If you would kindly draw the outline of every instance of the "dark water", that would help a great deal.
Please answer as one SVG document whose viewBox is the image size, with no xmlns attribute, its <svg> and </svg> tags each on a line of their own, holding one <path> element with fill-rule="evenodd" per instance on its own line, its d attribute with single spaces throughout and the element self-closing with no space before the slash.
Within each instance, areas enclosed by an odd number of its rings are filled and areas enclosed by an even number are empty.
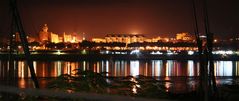
<svg viewBox="0 0 239 101">
<path fill-rule="evenodd" d="M 49 78 L 58 76 L 62 74 L 67 74 L 74 75 L 75 69 L 86 70 L 91 70 L 98 73 L 103 72 L 108 72 L 107 76 L 119 77 L 132 75 L 131 76 L 141 75 L 154 77 L 159 80 L 169 80 L 172 82 L 166 82 L 165 86 L 168 91 L 177 92 L 184 92 L 194 90 L 196 89 L 198 83 L 199 67 L 199 63 L 195 61 L 191 60 L 180 61 L 174 60 L 151 60 L 147 61 L 131 60 L 125 60 L 115 61 L 112 60 L 108 61 L 80 61 L 76 62 L 64 61 L 34 61 L 34 66 L 36 74 L 39 79 L 40 86 L 43 88 L 46 86 L 49 81 Z M 226 84 L 230 84 L 234 81 L 237 80 L 237 76 L 239 76 L 239 61 L 215 61 L 214 65 L 215 67 L 215 75 L 219 77 L 217 77 L 217 85 Z M 17 79 L 15 85 L 21 88 L 25 88 L 32 87 L 32 83 L 30 79 L 29 80 L 30 75 L 29 71 L 25 62 L 26 61 L 14 61 L 14 71 L 15 69 L 14 75 L 20 79 Z M 9 62 L 7 61 L 0 61 L 0 78 L 4 79 L 8 78 Z M 0 83 L 5 85 L 5 81 Z"/>
</svg>

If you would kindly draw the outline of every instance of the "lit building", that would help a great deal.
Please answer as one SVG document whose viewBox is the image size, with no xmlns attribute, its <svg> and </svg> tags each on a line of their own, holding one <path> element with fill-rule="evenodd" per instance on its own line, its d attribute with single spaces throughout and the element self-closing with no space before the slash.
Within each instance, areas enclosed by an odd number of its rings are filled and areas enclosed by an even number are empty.
<svg viewBox="0 0 239 101">
<path fill-rule="evenodd" d="M 139 43 L 143 43 L 145 39 L 146 38 L 142 35 L 133 35 L 119 34 L 108 34 L 104 37 L 106 38 L 93 38 L 92 41 L 97 43 L 104 42 L 109 43 L 116 42 L 125 43 L 127 44 L 139 42 Z"/>
<path fill-rule="evenodd" d="M 149 38 L 143 40 L 146 42 L 158 42 L 162 40 L 163 39 L 159 36 L 155 38 Z"/>
<path fill-rule="evenodd" d="M 98 43 L 106 43 L 106 39 L 100 38 L 92 38 L 92 41 Z"/>
<path fill-rule="evenodd" d="M 63 42 L 63 37 L 58 36 L 58 38 L 59 42 Z"/>
<path fill-rule="evenodd" d="M 39 32 L 39 36 L 40 42 L 44 42 L 49 40 L 49 35 L 48 28 L 47 24 L 43 24 L 45 25 L 43 26 L 41 31 Z"/>
<path fill-rule="evenodd" d="M 108 43 L 117 42 L 129 44 L 132 43 L 137 43 L 150 42 L 148 43 L 153 42 L 160 42 L 158 41 L 165 42 L 175 42 L 176 40 L 189 41 L 193 40 L 194 39 L 190 36 L 183 34 L 177 34 L 177 36 L 175 36 L 179 39 L 165 37 L 165 38 L 160 37 L 160 36 L 152 38 L 146 38 L 145 36 L 141 35 L 135 35 L 119 34 L 108 34 L 104 37 L 106 38 L 92 38 L 92 41 L 98 43 Z"/>
<path fill-rule="evenodd" d="M 51 32 L 50 37 L 50 41 L 53 43 L 59 43 L 59 36 L 58 35 Z"/>
<path fill-rule="evenodd" d="M 45 43 L 43 42 L 49 41 L 55 43 L 63 42 L 70 43 L 76 43 L 82 41 L 80 40 L 79 39 L 79 35 L 77 38 L 77 35 L 67 34 L 64 32 L 63 35 L 56 34 L 52 32 L 48 32 L 48 28 L 47 24 L 44 24 L 43 28 L 42 29 L 39 33 L 39 36 L 40 42 Z M 83 39 L 85 39 L 84 36 Z"/>
<path fill-rule="evenodd" d="M 183 32 L 181 33 L 177 33 L 176 36 L 176 40 L 181 41 L 190 41 L 194 40 L 192 36 L 190 35 L 188 34 L 190 33 Z"/>
<path fill-rule="evenodd" d="M 76 36 L 72 36 L 71 44 L 72 43 L 76 43 L 77 41 L 77 40 Z"/>
<path fill-rule="evenodd" d="M 77 36 L 76 35 L 68 34 L 67 35 L 64 31 L 63 36 L 63 42 L 68 43 L 76 43 L 81 41 L 77 38 Z"/>
<path fill-rule="evenodd" d="M 152 37 L 152 42 L 157 42 L 161 40 L 162 40 L 162 38 L 158 36 L 159 37 L 153 38 Z"/>
<path fill-rule="evenodd" d="M 70 34 L 66 34 L 64 31 L 63 36 L 64 42 L 71 42 L 72 40 L 72 36 Z"/>
</svg>

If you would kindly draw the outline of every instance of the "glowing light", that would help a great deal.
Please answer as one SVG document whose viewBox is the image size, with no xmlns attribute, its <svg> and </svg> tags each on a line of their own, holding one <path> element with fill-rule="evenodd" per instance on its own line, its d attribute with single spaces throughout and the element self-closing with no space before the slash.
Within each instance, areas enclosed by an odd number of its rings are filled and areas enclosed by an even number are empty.
<svg viewBox="0 0 239 101">
<path fill-rule="evenodd" d="M 192 60 L 189 60 L 188 63 L 188 67 L 187 65 L 188 69 L 188 76 L 195 76 L 194 69 L 194 64 Z"/>
<path fill-rule="evenodd" d="M 156 54 L 161 55 L 164 53 L 158 51 L 156 52 L 152 51 L 154 52 L 149 53 L 154 55 Z"/>
<path fill-rule="evenodd" d="M 166 67 L 166 77 L 168 77 L 170 73 L 169 72 L 169 67 L 167 62 Z"/>
<path fill-rule="evenodd" d="M 87 53 L 85 49 L 81 51 L 81 54 L 87 54 Z"/>
<path fill-rule="evenodd" d="M 59 50 L 57 50 L 57 55 L 60 55 L 61 53 L 61 51 Z"/>
<path fill-rule="evenodd" d="M 57 61 L 57 68 L 56 66 L 57 69 L 56 74 L 57 72 L 56 76 L 60 76 L 62 74 L 62 70 L 61 63 L 60 61 Z"/>
<path fill-rule="evenodd" d="M 106 72 L 107 72 L 106 76 L 109 76 L 109 72 L 108 74 L 109 70 L 109 61 L 106 61 Z"/>
<path fill-rule="evenodd" d="M 137 32 L 133 32 L 130 34 L 136 35 L 140 33 Z"/>
<path fill-rule="evenodd" d="M 233 52 L 231 51 L 226 51 L 226 54 L 233 54 Z"/>
<path fill-rule="evenodd" d="M 173 55 L 175 53 L 169 52 L 167 52 L 167 55 Z"/>
<path fill-rule="evenodd" d="M 18 67 L 18 75 L 20 78 L 24 78 L 25 77 L 24 66 L 25 68 L 24 64 L 25 63 L 21 61 L 17 64 L 19 64 Z"/>
<path fill-rule="evenodd" d="M 137 92 L 137 88 L 134 84 L 133 86 L 132 91 L 135 95 Z"/>
<path fill-rule="evenodd" d="M 140 50 L 136 50 L 138 49 L 131 51 L 130 54 L 139 54 L 140 52 Z"/>
<path fill-rule="evenodd" d="M 169 82 L 165 82 L 166 93 L 167 92 L 169 92 L 169 89 L 171 85 Z"/>
<path fill-rule="evenodd" d="M 188 51 L 188 55 L 193 55 L 195 53 L 192 51 Z"/>
<path fill-rule="evenodd" d="M 87 70 L 86 69 L 86 61 L 83 61 L 83 71 Z"/>
<path fill-rule="evenodd" d="M 137 88 L 138 88 L 142 87 L 138 84 L 138 80 L 137 82 L 135 78 L 131 78 L 130 81 L 135 83 L 136 84 L 132 85 L 132 91 L 135 95 L 137 92 Z"/>
<path fill-rule="evenodd" d="M 215 39 L 214 42 L 217 42 L 217 39 Z"/>
<path fill-rule="evenodd" d="M 73 36 L 71 41 L 69 42 L 73 43 L 76 43 L 76 37 Z"/>
<path fill-rule="evenodd" d="M 152 63 L 152 76 L 161 76 L 161 68 L 163 64 L 161 60 L 153 60 Z"/>
<path fill-rule="evenodd" d="M 206 38 L 206 36 L 204 35 L 202 35 L 198 37 L 202 38 Z"/>
<path fill-rule="evenodd" d="M 214 51 L 211 53 L 215 54 L 219 54 L 223 55 L 230 54 L 230 55 L 234 53 L 234 52 L 230 50 L 226 51 L 220 50 L 218 51 Z"/>
<path fill-rule="evenodd" d="M 170 76 L 175 76 L 171 74 L 174 72 L 171 70 L 174 68 L 174 64 L 172 63 L 175 63 L 171 60 L 168 60 L 166 64 L 166 74 L 166 79 L 170 79 L 168 78 L 167 77 Z"/>
</svg>

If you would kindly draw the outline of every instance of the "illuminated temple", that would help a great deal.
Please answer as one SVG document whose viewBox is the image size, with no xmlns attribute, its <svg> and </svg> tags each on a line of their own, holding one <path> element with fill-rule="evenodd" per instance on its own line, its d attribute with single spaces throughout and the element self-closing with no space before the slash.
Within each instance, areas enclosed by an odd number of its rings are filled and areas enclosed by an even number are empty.
<svg viewBox="0 0 239 101">
<path fill-rule="evenodd" d="M 43 24 L 45 25 L 43 26 L 41 31 L 39 33 L 39 39 L 41 43 L 51 42 L 54 43 L 62 43 L 60 42 L 69 43 L 77 43 L 81 41 L 79 38 L 79 36 L 70 34 L 66 34 L 64 31 L 63 35 L 60 35 L 52 32 L 48 32 L 48 28 L 47 24 Z"/>
</svg>

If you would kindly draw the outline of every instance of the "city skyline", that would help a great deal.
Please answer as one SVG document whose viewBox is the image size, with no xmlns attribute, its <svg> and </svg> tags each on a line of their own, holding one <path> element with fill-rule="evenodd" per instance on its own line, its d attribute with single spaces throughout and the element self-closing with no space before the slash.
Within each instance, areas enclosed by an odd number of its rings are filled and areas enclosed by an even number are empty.
<svg viewBox="0 0 239 101">
<path fill-rule="evenodd" d="M 76 33 L 78 32 L 67 33 L 65 32 L 61 33 L 57 33 L 49 31 L 48 24 L 43 24 L 39 30 L 39 33 L 38 31 L 37 36 L 33 36 L 30 34 L 27 35 L 28 41 L 29 42 L 39 42 L 43 43 L 47 42 L 58 43 L 78 43 L 83 41 L 84 40 L 95 42 L 97 43 L 102 42 L 111 42 L 108 40 L 103 38 L 109 37 L 113 37 L 117 39 L 119 38 L 125 40 L 124 38 L 133 38 L 131 39 L 129 40 L 142 40 L 140 41 L 134 41 L 137 42 L 141 42 L 139 43 L 146 42 L 156 42 L 161 41 L 168 42 L 183 41 L 190 41 L 195 40 L 194 37 L 195 39 L 194 33 L 184 32 L 172 33 L 174 34 L 168 35 L 160 35 L 153 37 L 152 36 L 150 37 L 144 34 L 140 33 L 106 33 L 103 35 L 99 37 L 92 36 L 89 38 L 85 37 L 87 36 L 86 33 L 82 32 Z M 226 38 L 225 36 L 218 36 L 217 33 L 214 37 L 214 40 L 222 41 L 229 40 L 238 40 L 239 34 L 234 34 L 233 36 L 229 34 L 226 34 Z M 18 32 L 16 32 L 14 35 L 14 37 L 16 37 L 15 41 L 16 40 L 20 41 L 20 37 Z M 4 43 L 8 42 L 9 39 L 7 37 L 0 41 Z M 120 41 L 115 41 L 117 40 L 113 39 L 110 41 L 115 40 L 114 42 L 122 42 Z M 127 43 L 135 43 L 133 42 L 124 42 Z M 201 35 L 201 37 L 205 37 L 205 35 Z M 141 36 L 144 39 L 140 39 Z M 136 39 L 134 39 L 135 36 Z"/>
<path fill-rule="evenodd" d="M 59 0 L 37 0 L 33 1 L 27 0 L 22 0 L 19 4 L 19 8 L 23 23 L 26 33 L 31 33 L 30 37 L 31 36 L 38 36 L 37 34 L 40 30 L 41 26 L 46 23 L 50 26 L 49 32 L 62 33 L 64 32 L 69 33 L 81 33 L 85 32 L 87 35 L 86 37 L 90 39 L 93 37 L 101 37 L 106 34 L 113 33 L 125 33 L 129 34 L 136 33 L 143 34 L 149 37 L 163 36 L 165 35 L 170 36 L 174 36 L 176 33 L 185 32 L 193 33 L 194 28 L 192 4 L 192 0 L 175 1 L 161 0 L 103 0 L 99 1 L 95 0 L 86 0 L 82 1 L 74 0 L 69 1 Z M 211 0 L 208 2 L 209 8 L 209 16 L 211 32 L 216 34 L 220 36 L 226 33 L 234 34 L 239 33 L 238 29 L 239 17 L 238 10 L 235 1 L 231 0 L 227 1 L 221 0 L 217 0 L 215 5 L 215 0 Z M 7 36 L 2 34 L 9 33 L 10 27 L 10 16 L 8 4 L 6 1 L 1 1 L 0 20 L 2 22 L 2 26 L 0 29 L 1 36 Z M 203 28 L 203 22 L 200 10 L 198 10 L 199 25 L 200 33 L 204 33 Z M 201 2 L 197 1 L 197 9 L 200 9 Z"/>
</svg>

